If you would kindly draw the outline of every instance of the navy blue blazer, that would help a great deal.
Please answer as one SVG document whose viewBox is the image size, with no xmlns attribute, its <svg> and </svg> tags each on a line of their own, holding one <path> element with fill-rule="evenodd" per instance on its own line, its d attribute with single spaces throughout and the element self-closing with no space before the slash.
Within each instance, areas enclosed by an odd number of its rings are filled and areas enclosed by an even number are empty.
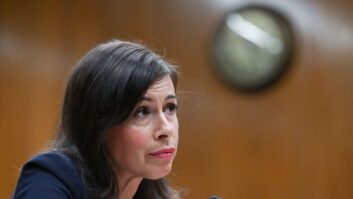
<svg viewBox="0 0 353 199">
<path fill-rule="evenodd" d="M 89 197 L 81 177 L 77 169 L 73 160 L 64 154 L 57 152 L 47 152 L 34 157 L 26 163 L 22 169 L 16 188 L 11 199 L 86 199 Z"/>
</svg>

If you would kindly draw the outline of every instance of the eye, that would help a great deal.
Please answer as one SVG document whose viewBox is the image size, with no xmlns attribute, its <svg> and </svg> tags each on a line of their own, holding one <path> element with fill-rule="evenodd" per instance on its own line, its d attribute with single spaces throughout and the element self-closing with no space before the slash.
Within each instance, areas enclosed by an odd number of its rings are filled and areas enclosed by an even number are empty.
<svg viewBox="0 0 353 199">
<path fill-rule="evenodd" d="M 143 106 L 138 108 L 137 109 L 134 113 L 134 116 L 142 118 L 148 116 L 151 112 L 148 107 Z"/>
<path fill-rule="evenodd" d="M 165 112 L 169 114 L 175 113 L 177 109 L 177 105 L 173 103 L 170 103 L 166 105 L 164 109 L 164 113 Z"/>
</svg>

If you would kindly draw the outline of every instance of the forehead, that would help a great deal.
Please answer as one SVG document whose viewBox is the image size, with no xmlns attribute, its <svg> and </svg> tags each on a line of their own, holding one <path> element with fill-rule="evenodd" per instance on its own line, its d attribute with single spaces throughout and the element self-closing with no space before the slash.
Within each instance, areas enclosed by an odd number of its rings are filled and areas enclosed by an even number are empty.
<svg viewBox="0 0 353 199">
<path fill-rule="evenodd" d="M 148 95 L 159 94 L 163 94 L 168 95 L 173 94 L 174 96 L 175 92 L 175 89 L 171 78 L 168 74 L 168 76 L 165 76 L 160 79 L 156 81 L 147 89 L 146 93 L 147 97 Z"/>
</svg>

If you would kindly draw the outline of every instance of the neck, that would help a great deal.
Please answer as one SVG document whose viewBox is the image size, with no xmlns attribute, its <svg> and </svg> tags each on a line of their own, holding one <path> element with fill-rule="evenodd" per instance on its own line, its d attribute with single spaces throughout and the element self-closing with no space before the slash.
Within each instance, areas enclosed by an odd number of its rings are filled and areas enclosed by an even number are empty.
<svg viewBox="0 0 353 199">
<path fill-rule="evenodd" d="M 118 179 L 118 191 L 119 189 L 118 195 L 118 199 L 132 199 L 136 192 L 142 180 L 142 178 L 140 177 L 134 177 L 120 176 L 119 174 Z"/>
</svg>

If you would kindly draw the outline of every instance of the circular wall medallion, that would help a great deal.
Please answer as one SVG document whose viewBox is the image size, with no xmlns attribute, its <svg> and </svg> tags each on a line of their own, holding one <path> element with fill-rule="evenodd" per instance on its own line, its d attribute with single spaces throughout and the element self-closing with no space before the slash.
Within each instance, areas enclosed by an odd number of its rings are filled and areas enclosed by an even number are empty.
<svg viewBox="0 0 353 199">
<path fill-rule="evenodd" d="M 281 76 L 288 66 L 291 57 L 293 44 L 292 37 L 293 37 L 290 25 L 284 16 L 274 10 L 265 7 L 255 6 L 250 6 L 239 9 L 227 13 L 219 28 L 214 41 L 213 51 L 217 68 L 224 80 L 231 85 L 236 88 L 243 91 L 258 91 L 268 87 L 274 83 Z"/>
</svg>

